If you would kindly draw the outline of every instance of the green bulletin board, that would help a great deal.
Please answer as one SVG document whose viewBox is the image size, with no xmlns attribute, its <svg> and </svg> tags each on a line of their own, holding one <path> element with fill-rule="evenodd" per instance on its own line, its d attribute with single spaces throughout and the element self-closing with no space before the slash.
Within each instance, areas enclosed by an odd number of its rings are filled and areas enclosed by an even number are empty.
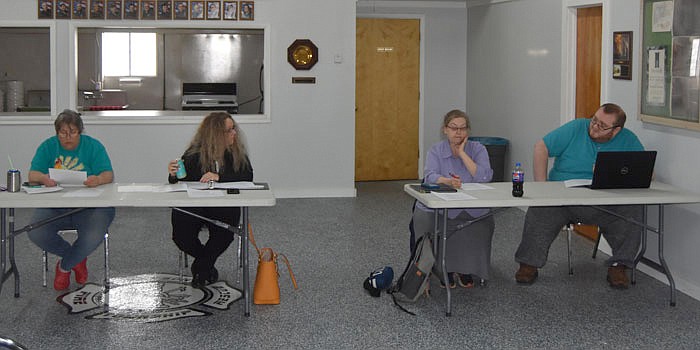
<svg viewBox="0 0 700 350">
<path fill-rule="evenodd" d="M 683 128 L 700 130 L 700 54 L 700 0 L 642 0 L 642 52 L 640 104 L 641 117 L 642 121 Z"/>
</svg>

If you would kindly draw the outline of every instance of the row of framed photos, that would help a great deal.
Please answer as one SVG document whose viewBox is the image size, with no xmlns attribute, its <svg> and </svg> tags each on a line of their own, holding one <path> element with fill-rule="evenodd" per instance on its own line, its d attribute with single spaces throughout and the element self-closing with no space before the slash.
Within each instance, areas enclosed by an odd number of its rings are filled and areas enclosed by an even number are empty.
<svg viewBox="0 0 700 350">
<path fill-rule="evenodd" d="M 209 1 L 145 0 L 38 0 L 38 19 L 65 19 L 136 20 L 254 20 L 254 1 Z"/>
</svg>

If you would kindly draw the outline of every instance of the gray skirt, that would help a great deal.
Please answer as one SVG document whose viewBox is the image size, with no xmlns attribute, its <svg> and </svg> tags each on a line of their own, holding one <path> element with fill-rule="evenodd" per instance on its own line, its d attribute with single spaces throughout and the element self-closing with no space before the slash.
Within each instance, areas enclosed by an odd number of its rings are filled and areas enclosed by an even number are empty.
<svg viewBox="0 0 700 350">
<path fill-rule="evenodd" d="M 495 225 L 493 215 L 465 226 L 463 225 L 474 218 L 463 210 L 455 219 L 448 218 L 448 238 L 446 244 L 446 268 L 448 273 L 456 272 L 463 274 L 471 274 L 478 278 L 488 280 L 490 267 L 492 239 Z M 416 208 L 413 214 L 415 237 L 420 237 L 426 232 L 434 233 L 434 212 L 428 212 Z M 441 250 L 435 260 L 440 261 L 442 254 Z M 440 224 L 442 224 L 442 215 L 439 215 Z"/>
</svg>

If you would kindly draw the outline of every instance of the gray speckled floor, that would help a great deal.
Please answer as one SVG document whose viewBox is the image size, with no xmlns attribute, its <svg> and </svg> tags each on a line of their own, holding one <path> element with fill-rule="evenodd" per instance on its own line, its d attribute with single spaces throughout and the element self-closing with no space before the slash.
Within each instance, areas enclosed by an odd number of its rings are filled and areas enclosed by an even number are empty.
<svg viewBox="0 0 700 350">
<path fill-rule="evenodd" d="M 396 309 L 387 295 L 372 299 L 362 288 L 362 280 L 375 268 L 390 264 L 398 275 L 408 259 L 407 229 L 412 201 L 402 190 L 402 182 L 357 183 L 358 198 L 279 199 L 276 207 L 250 210 L 258 244 L 275 248 L 289 257 L 300 286 L 294 292 L 285 269 L 281 269 L 282 304 L 277 306 L 253 306 L 251 318 L 242 317 L 242 301 L 234 303 L 229 310 L 209 310 L 210 316 L 181 319 L 156 323 L 142 323 L 85 319 L 86 314 L 69 314 L 64 306 L 55 301 L 59 293 L 50 288 L 41 288 L 41 252 L 24 236 L 18 237 L 16 250 L 22 278 L 21 298 L 12 297 L 12 282 L 6 283 L 0 296 L 0 335 L 9 337 L 33 349 L 228 348 L 262 349 L 335 348 L 441 348 L 518 349 L 529 348 L 576 349 L 700 349 L 700 302 L 679 292 L 677 308 L 668 307 L 668 286 L 642 274 L 638 275 L 638 283 L 625 291 L 611 290 L 605 281 L 604 253 L 594 260 L 590 257 L 592 243 L 582 238 L 574 238 L 574 276 L 567 275 L 564 236 L 557 239 L 550 252 L 549 262 L 533 286 L 519 286 L 512 280 L 516 267 L 513 256 L 520 234 L 524 213 L 516 208 L 497 213 L 493 250 L 492 280 L 485 286 L 468 290 L 457 288 L 453 294 L 453 317 L 444 316 L 444 290 L 434 287 L 432 297 L 407 306 L 418 315 L 411 316 Z M 177 274 L 177 251 L 169 236 L 169 209 L 119 209 L 111 230 L 110 244 L 112 275 L 118 277 L 156 272 Z M 235 285 L 235 275 L 229 264 L 235 259 L 230 248 L 217 265 L 223 279 Z M 99 284 L 102 254 L 99 248 L 89 260 L 91 280 Z M 19 210 L 18 225 L 26 222 L 29 212 Z"/>
</svg>

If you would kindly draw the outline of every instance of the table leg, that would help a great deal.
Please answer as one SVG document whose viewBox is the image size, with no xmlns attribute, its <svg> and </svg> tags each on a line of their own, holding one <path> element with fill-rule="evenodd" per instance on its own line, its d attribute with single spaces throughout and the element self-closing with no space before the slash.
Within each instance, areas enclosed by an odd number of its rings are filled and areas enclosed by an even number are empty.
<svg viewBox="0 0 700 350">
<path fill-rule="evenodd" d="M 6 243 L 7 227 L 6 208 L 0 208 L 0 270 L 0 294 L 5 280 L 6 256 Z"/>
<path fill-rule="evenodd" d="M 14 274 L 14 279 L 15 283 L 14 294 L 15 298 L 20 296 L 20 279 L 19 274 L 15 260 L 14 247 L 14 243 L 15 213 L 15 209 L 10 207 L 9 212 L 9 221 L 8 230 L 10 234 L 9 241 L 9 254 L 10 272 Z"/>
<path fill-rule="evenodd" d="M 242 221 L 244 232 L 241 236 L 242 244 L 243 273 L 243 284 L 244 306 L 244 315 L 248 318 L 250 315 L 250 294 L 249 271 L 249 261 L 248 257 L 249 253 L 249 240 L 247 232 L 249 223 L 248 210 L 247 206 L 241 208 Z"/>
<path fill-rule="evenodd" d="M 446 288 L 445 287 L 447 299 L 446 312 L 446 316 L 451 316 L 451 294 L 448 274 L 446 270 L 446 252 L 447 230 L 447 219 L 448 209 L 443 209 L 443 215 L 442 244 L 442 248 L 441 267 L 443 275 L 443 278 Z"/>
<path fill-rule="evenodd" d="M 669 281 L 670 289 L 670 306 L 676 306 L 676 292 L 675 283 L 672 276 L 664 257 L 664 206 L 659 204 L 659 226 L 658 231 L 659 239 L 658 250 L 659 260 L 662 266 L 663 270 L 667 277 Z"/>
<path fill-rule="evenodd" d="M 636 270 L 637 272 L 636 266 L 641 260 L 644 256 L 647 248 L 647 234 L 649 229 L 647 215 L 647 205 L 643 205 L 642 222 L 646 225 L 641 228 L 641 248 L 636 258 L 635 259 L 631 274 L 631 284 L 636 284 Z"/>
</svg>

